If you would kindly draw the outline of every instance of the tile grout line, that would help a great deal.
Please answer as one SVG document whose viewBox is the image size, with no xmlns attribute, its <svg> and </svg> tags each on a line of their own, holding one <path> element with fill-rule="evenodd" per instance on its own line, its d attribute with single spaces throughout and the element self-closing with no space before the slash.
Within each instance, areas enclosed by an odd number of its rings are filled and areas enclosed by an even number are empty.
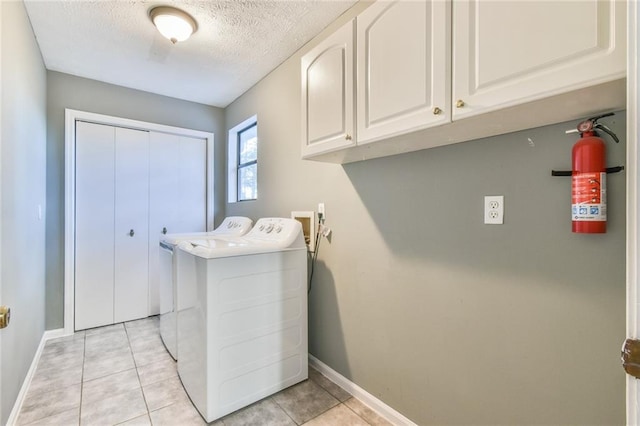
<svg viewBox="0 0 640 426">
<path fill-rule="evenodd" d="M 331 410 L 337 407 L 342 404 L 340 401 L 335 398 L 337 402 L 338 400 L 338 404 L 335 405 L 330 407 L 313 417 L 314 418 L 309 419 L 300 425 L 301 426 L 305 424 L 310 421 L 315 419 Z"/>
<path fill-rule="evenodd" d="M 357 416 L 368 425 L 373 425 L 369 421 L 360 415 L 356 412 L 351 407 L 347 405 L 343 402 L 344 403 L 340 403 L 343 405 Z"/>
<path fill-rule="evenodd" d="M 152 424 L 149 406 L 147 402 L 145 394 L 144 389 L 141 382 L 138 369 L 138 362 L 137 364 L 133 351 L 134 353 L 131 343 L 128 330 L 126 323 L 123 322 L 123 326 L 131 354 L 133 360 L 137 378 L 140 385 L 140 389 L 147 412 L 147 415 L 149 419 L 150 424 Z"/>
<path fill-rule="evenodd" d="M 324 412 L 313 418 L 314 419 L 330 410 L 339 406 L 342 405 L 348 409 L 352 412 L 359 418 L 367 424 L 371 426 L 371 423 L 361 416 L 350 407 L 344 403 L 347 401 L 341 401 L 336 397 L 325 387 L 321 384 L 310 378 L 307 380 L 310 380 L 317 384 L 321 388 L 326 391 L 326 392 L 337 400 L 338 400 L 339 404 L 332 407 L 328 409 Z M 339 386 L 328 378 L 318 371 L 318 373 L 324 377 L 331 383 L 337 386 Z M 347 400 L 355 397 L 349 393 L 350 397 Z M 308 421 L 314 420 L 312 418 Z"/>
<path fill-rule="evenodd" d="M 332 397 L 338 401 L 338 404 L 331 407 L 326 410 L 322 413 L 321 413 L 317 416 L 313 418 L 315 418 L 340 405 L 344 405 L 343 401 L 341 401 L 336 397 L 326 388 L 319 383 L 314 380 L 310 378 L 307 380 L 310 380 L 320 387 L 322 389 L 328 394 Z M 331 383 L 335 384 L 335 383 L 331 381 L 327 378 Z M 326 378 L 327 377 L 323 375 L 323 377 L 325 377 Z"/>
<path fill-rule="evenodd" d="M 81 426 L 82 422 L 81 423 L 82 413 L 82 406 L 84 382 L 84 373 L 86 357 L 86 330 L 85 330 L 82 338 L 83 344 L 82 365 L 82 369 L 80 385 L 80 399 L 78 413 L 78 425 Z"/>
<path fill-rule="evenodd" d="M 300 426 L 289 414 L 276 400 L 275 397 L 274 399 L 272 394 L 269 398 L 270 399 L 285 413 L 286 416 L 290 418 L 293 423 L 299 426 Z"/>
</svg>

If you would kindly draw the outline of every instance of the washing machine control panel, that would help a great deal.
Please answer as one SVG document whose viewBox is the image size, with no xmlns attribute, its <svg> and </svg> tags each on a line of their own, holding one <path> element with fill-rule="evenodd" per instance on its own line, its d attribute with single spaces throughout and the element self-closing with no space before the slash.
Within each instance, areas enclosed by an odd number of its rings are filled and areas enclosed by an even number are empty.
<svg viewBox="0 0 640 426">
<path fill-rule="evenodd" d="M 292 236 L 301 232 L 301 223 L 294 219 L 284 218 L 261 218 L 256 223 L 252 230 L 245 236 L 248 238 L 254 238 L 262 240 L 277 241 L 282 241 L 291 239 Z"/>
<path fill-rule="evenodd" d="M 232 217 L 226 217 L 220 226 L 213 231 L 216 234 L 222 234 L 243 235 L 247 233 L 250 229 L 253 223 L 251 219 L 244 217 L 230 216 Z"/>
</svg>

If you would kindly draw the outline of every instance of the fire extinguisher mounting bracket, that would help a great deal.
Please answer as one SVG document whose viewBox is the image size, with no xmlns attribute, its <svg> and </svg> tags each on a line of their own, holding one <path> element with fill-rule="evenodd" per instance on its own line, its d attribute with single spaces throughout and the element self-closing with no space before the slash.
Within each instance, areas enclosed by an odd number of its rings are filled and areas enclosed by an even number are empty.
<svg viewBox="0 0 640 426">
<path fill-rule="evenodd" d="M 566 171 L 562 171 L 552 170 L 550 175 L 557 177 L 571 177 L 573 172 L 570 170 Z M 616 166 L 614 167 L 610 167 L 606 168 L 606 173 L 609 174 L 618 173 L 623 171 L 624 170 L 624 166 Z"/>
</svg>

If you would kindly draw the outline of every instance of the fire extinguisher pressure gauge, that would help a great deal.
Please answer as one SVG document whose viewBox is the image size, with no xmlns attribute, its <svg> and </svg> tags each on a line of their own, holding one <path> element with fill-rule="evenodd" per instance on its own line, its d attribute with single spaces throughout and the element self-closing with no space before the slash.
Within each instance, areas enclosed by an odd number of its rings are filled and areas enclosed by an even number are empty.
<svg viewBox="0 0 640 426">
<path fill-rule="evenodd" d="M 577 127 L 578 131 L 582 133 L 584 132 L 588 132 L 593 130 L 594 123 L 590 120 L 587 120 L 580 122 Z"/>
</svg>

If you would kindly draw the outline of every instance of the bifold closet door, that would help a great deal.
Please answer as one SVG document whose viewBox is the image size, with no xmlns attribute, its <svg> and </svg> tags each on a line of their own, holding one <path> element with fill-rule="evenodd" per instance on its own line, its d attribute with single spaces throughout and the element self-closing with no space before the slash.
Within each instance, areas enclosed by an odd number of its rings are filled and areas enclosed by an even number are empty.
<svg viewBox="0 0 640 426">
<path fill-rule="evenodd" d="M 76 158 L 75 293 L 75 329 L 80 330 L 144 317 L 148 316 L 148 268 L 149 136 L 148 132 L 91 123 L 76 122 Z"/>
<path fill-rule="evenodd" d="M 113 323 L 114 287 L 114 274 L 115 170 L 115 153 L 114 149 L 115 127 L 77 121 L 76 126 L 76 175 L 75 214 L 76 218 L 75 229 L 75 329 L 79 330 Z"/>
<path fill-rule="evenodd" d="M 150 132 L 150 138 L 149 203 L 150 207 L 149 224 L 149 315 L 171 311 L 171 306 L 160 307 L 159 264 L 159 241 L 164 233 L 206 232 L 206 188 L 207 182 L 206 165 L 206 140 L 197 138 L 154 132 Z"/>
<path fill-rule="evenodd" d="M 148 281 L 149 189 L 149 132 L 122 128 L 115 128 L 115 209 L 114 308 L 114 323 L 147 317 L 149 312 Z"/>
</svg>

